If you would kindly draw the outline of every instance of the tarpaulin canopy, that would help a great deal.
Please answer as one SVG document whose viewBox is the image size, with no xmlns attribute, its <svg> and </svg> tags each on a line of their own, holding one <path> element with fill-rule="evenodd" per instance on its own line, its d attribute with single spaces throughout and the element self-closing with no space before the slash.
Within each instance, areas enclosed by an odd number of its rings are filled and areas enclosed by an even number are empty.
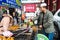
<svg viewBox="0 0 60 40">
<path fill-rule="evenodd" d="M 5 6 L 17 8 L 21 8 L 21 0 L 0 0 L 0 6 Z"/>
</svg>

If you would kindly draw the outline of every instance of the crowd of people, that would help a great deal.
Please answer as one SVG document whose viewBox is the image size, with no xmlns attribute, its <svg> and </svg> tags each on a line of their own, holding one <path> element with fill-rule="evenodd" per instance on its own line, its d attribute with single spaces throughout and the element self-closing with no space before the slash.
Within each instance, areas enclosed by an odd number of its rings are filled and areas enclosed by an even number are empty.
<svg viewBox="0 0 60 40">
<path fill-rule="evenodd" d="M 42 31 L 44 35 L 45 35 L 50 39 L 48 40 L 53 40 L 55 30 L 54 27 L 53 20 L 53 16 L 52 11 L 51 13 L 48 9 L 47 11 L 47 4 L 45 3 L 41 3 L 39 6 L 39 8 L 41 12 L 40 13 L 38 17 L 37 15 L 37 17 L 32 19 L 32 21 L 37 20 L 38 20 L 38 23 L 37 23 L 40 29 L 42 30 L 44 31 Z M 0 35 L 2 35 L 4 31 L 8 31 L 8 27 L 10 27 L 10 26 L 18 24 L 18 14 L 15 10 L 12 14 L 13 15 L 8 14 L 6 9 L 5 11 L 3 11 L 1 16 L 0 19 Z M 38 38 L 34 39 L 36 40 Z M 31 24 L 31 23 L 30 22 L 30 24 Z"/>
</svg>

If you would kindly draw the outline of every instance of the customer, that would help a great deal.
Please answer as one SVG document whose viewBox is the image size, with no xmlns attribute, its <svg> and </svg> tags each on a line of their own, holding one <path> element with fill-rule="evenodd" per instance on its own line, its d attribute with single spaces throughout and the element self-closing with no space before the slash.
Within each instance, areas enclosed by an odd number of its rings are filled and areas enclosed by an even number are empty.
<svg viewBox="0 0 60 40">
<path fill-rule="evenodd" d="M 9 26 L 10 26 L 11 20 L 10 22 L 11 19 L 9 15 L 7 15 L 7 11 L 4 11 L 3 13 L 3 17 L 0 23 L 0 34 L 1 34 L 5 31 L 7 31 Z"/>
<path fill-rule="evenodd" d="M 54 30 L 53 19 L 53 14 L 48 10 L 47 10 L 46 6 L 47 8 L 47 4 L 45 3 L 41 3 L 40 6 L 40 10 L 41 12 L 38 19 L 39 19 L 39 26 L 42 30 L 43 28 L 44 34 L 50 39 L 48 40 L 53 40 L 54 34 L 55 28 Z"/>
</svg>

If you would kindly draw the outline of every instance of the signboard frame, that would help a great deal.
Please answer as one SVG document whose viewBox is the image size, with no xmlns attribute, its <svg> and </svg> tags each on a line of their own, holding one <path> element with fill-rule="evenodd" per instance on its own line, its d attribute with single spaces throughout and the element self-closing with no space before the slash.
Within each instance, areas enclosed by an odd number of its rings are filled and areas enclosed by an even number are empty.
<svg viewBox="0 0 60 40">
<path fill-rule="evenodd" d="M 21 3 L 37 3 L 44 2 L 44 0 L 21 0 Z"/>
</svg>

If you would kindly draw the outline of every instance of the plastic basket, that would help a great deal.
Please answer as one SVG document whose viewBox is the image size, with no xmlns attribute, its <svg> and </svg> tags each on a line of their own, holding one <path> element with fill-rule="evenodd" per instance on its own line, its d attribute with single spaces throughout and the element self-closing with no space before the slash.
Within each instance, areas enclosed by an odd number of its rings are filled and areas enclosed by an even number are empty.
<svg viewBox="0 0 60 40">
<path fill-rule="evenodd" d="M 45 35 L 41 34 L 37 34 L 37 40 L 49 40 Z"/>
</svg>

